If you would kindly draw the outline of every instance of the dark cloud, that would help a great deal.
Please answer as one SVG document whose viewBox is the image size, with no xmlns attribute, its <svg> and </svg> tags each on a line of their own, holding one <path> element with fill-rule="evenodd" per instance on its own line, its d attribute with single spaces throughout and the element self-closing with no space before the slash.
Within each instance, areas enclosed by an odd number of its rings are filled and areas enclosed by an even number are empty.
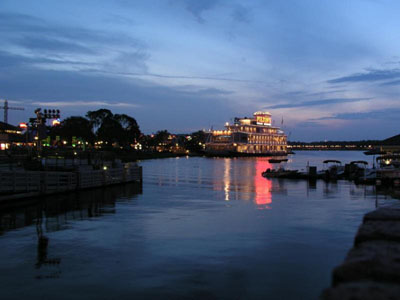
<svg viewBox="0 0 400 300">
<path fill-rule="evenodd" d="M 2 36 L 3 49 L 8 46 L 16 46 L 24 48 L 28 50 L 32 53 L 43 54 L 44 50 L 47 54 L 60 55 L 61 53 L 82 54 L 90 54 L 99 53 L 102 48 L 106 45 L 118 45 L 119 49 L 123 47 L 138 49 L 145 52 L 145 45 L 139 40 L 120 34 L 82 28 L 78 27 L 61 25 L 47 22 L 39 18 L 23 14 L 9 13 L 4 12 L 0 14 L 0 32 Z"/>
<path fill-rule="evenodd" d="M 0 50 L 0 69 L 12 71 L 10 70 L 15 70 L 14 68 L 18 67 L 20 68 L 25 67 L 29 68 L 35 64 L 54 64 L 56 65 L 61 64 L 65 64 L 79 66 L 87 68 L 93 68 L 99 65 L 92 63 L 86 63 L 79 61 L 64 59 L 59 60 L 45 57 L 31 56 L 26 56 L 15 54 Z"/>
<path fill-rule="evenodd" d="M 381 85 L 384 86 L 395 86 L 400 85 L 400 80 L 394 80 L 396 81 L 391 81 L 382 83 Z"/>
<path fill-rule="evenodd" d="M 84 46 L 75 41 L 67 40 L 60 39 L 42 36 L 30 37 L 32 36 L 26 36 L 15 40 L 17 44 L 32 51 L 37 51 L 41 52 L 62 54 L 63 53 L 74 53 L 91 54 L 95 54 L 96 52 L 93 47 Z"/>
<path fill-rule="evenodd" d="M 300 99 L 312 97 L 324 97 L 325 95 L 334 94 L 338 94 L 346 92 L 348 90 L 342 89 L 337 89 L 333 90 L 323 91 L 314 92 L 303 90 L 291 91 L 277 94 L 275 97 L 278 98 L 287 98 L 290 100 L 296 99 Z"/>
<path fill-rule="evenodd" d="M 144 132 L 151 132 L 164 128 L 176 132 L 187 132 L 196 129 L 220 124 L 222 120 L 227 120 L 234 115 L 233 111 L 228 107 L 224 96 L 230 92 L 212 88 L 199 88 L 188 91 L 178 88 L 170 88 L 137 79 L 122 80 L 118 77 L 100 73 L 91 73 L 86 75 L 81 72 L 45 70 L 15 66 L 10 72 L 0 72 L 0 93 L 4 98 L 22 101 L 20 105 L 26 107 L 24 112 L 10 115 L 10 120 L 14 122 L 14 116 L 18 117 L 18 121 L 31 117 L 33 110 L 39 103 L 44 108 L 48 102 L 52 107 L 63 107 L 62 113 L 64 118 L 71 115 L 84 115 L 86 111 L 100 108 L 104 105 L 118 113 L 126 113 L 136 118 Z M 69 101 L 73 105 L 66 105 Z"/>
<path fill-rule="evenodd" d="M 372 100 L 372 98 L 335 98 L 331 99 L 323 99 L 319 100 L 307 101 L 295 103 L 279 104 L 265 107 L 265 109 L 273 109 L 284 108 L 305 107 L 311 106 L 328 105 L 337 104 L 342 103 L 355 102 Z"/>
<path fill-rule="evenodd" d="M 104 70 L 92 69 L 83 70 L 86 72 L 103 73 L 113 75 L 127 76 L 140 77 L 154 77 L 159 78 L 182 79 L 186 79 L 209 80 L 222 81 L 235 82 L 239 82 L 260 83 L 264 83 L 261 81 L 251 80 L 231 78 L 225 77 L 200 76 L 173 75 L 168 75 L 153 73 L 146 73 L 124 72 L 115 72 Z"/>
<path fill-rule="evenodd" d="M 251 19 L 251 10 L 241 5 L 236 5 L 238 6 L 235 6 L 231 15 L 233 19 L 234 20 L 238 22 L 245 23 L 250 23 Z"/>
<path fill-rule="evenodd" d="M 383 70 L 371 69 L 363 73 L 358 73 L 347 76 L 337 78 L 330 80 L 326 81 L 331 84 L 335 83 L 356 82 L 373 82 L 378 81 L 395 79 L 400 77 L 400 69 L 393 69 Z"/>
<path fill-rule="evenodd" d="M 315 119 L 309 120 L 311 121 L 328 120 L 332 120 L 336 119 L 341 120 L 362 120 L 366 119 L 383 120 L 398 120 L 398 117 L 400 113 L 400 109 L 396 108 L 391 108 L 389 109 L 380 110 L 365 112 L 343 113 L 332 115 L 334 116 Z"/>
<path fill-rule="evenodd" d="M 204 12 L 213 8 L 218 4 L 218 0 L 200 0 L 202 1 L 196 0 L 186 0 L 184 1 L 186 9 L 194 16 L 199 23 L 204 23 L 205 19 L 203 18 L 203 14 Z"/>
</svg>

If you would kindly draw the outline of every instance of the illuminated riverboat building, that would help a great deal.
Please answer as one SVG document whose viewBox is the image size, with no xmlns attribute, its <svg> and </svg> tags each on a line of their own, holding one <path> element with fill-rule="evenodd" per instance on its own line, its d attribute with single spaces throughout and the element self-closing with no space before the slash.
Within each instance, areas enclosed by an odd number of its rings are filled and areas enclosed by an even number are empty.
<svg viewBox="0 0 400 300">
<path fill-rule="evenodd" d="M 235 118 L 233 124 L 225 123 L 225 130 L 214 130 L 210 132 L 205 149 L 208 154 L 234 155 L 279 155 L 287 153 L 287 137 L 279 127 L 272 126 L 270 113 L 261 111 L 253 113 L 253 118 Z"/>
</svg>

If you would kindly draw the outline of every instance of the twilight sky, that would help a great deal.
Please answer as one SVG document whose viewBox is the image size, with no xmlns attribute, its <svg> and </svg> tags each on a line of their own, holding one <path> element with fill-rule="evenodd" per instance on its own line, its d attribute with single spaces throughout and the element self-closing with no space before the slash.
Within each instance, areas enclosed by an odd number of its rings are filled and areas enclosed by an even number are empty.
<svg viewBox="0 0 400 300">
<path fill-rule="evenodd" d="M 289 0 L 285 1 L 185 0 L 132 1 L 126 0 L 76 0 L 62 1 L 0 0 L 0 98 L 9 100 L 10 106 L 25 106 L 25 111 L 9 111 L 9 122 L 15 124 L 34 116 L 33 111 L 36 107 L 61 109 L 63 117 L 83 115 L 89 110 L 107 108 L 116 113 L 126 113 L 136 118 L 143 132 L 148 133 L 163 129 L 178 133 L 192 132 L 200 129 L 219 128 L 235 117 L 251 116 L 254 111 L 263 110 L 271 112 L 276 125 L 280 125 L 283 116 L 283 126 L 290 140 L 381 139 L 400 133 L 400 0 Z"/>
</svg>

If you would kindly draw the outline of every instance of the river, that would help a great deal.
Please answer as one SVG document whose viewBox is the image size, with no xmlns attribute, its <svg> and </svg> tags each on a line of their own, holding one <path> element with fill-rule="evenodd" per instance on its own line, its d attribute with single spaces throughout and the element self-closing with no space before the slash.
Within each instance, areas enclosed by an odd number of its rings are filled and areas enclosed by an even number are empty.
<svg viewBox="0 0 400 300">
<path fill-rule="evenodd" d="M 142 161 L 144 185 L 131 184 L 49 197 L 40 202 L 17 208 L 0 210 L 0 286 L 3 299 L 115 299 L 316 299 L 323 288 L 330 286 L 331 270 L 341 262 L 352 245 L 355 234 L 364 214 L 379 205 L 386 205 L 398 201 L 384 195 L 377 195 L 373 186 L 357 186 L 347 181 L 310 183 L 306 181 L 262 178 L 261 171 L 273 167 L 266 158 L 222 158 L 182 157 Z M 286 163 L 292 168 L 305 168 L 306 164 L 321 166 L 324 159 L 340 159 L 343 163 L 366 158 L 360 151 L 325 151 L 317 152 L 299 151 Z"/>
</svg>

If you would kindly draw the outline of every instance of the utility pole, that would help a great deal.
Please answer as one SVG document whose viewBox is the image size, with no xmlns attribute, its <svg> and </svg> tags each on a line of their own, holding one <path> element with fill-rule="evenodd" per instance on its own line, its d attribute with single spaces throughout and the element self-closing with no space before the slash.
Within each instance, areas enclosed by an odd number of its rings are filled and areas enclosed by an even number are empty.
<svg viewBox="0 0 400 300">
<path fill-rule="evenodd" d="M 4 106 L 0 106 L 0 109 L 3 109 L 4 111 L 4 123 L 8 123 L 8 110 L 24 110 L 24 108 L 20 107 L 12 107 L 8 106 L 8 101 L 6 100 L 4 100 Z"/>
</svg>

